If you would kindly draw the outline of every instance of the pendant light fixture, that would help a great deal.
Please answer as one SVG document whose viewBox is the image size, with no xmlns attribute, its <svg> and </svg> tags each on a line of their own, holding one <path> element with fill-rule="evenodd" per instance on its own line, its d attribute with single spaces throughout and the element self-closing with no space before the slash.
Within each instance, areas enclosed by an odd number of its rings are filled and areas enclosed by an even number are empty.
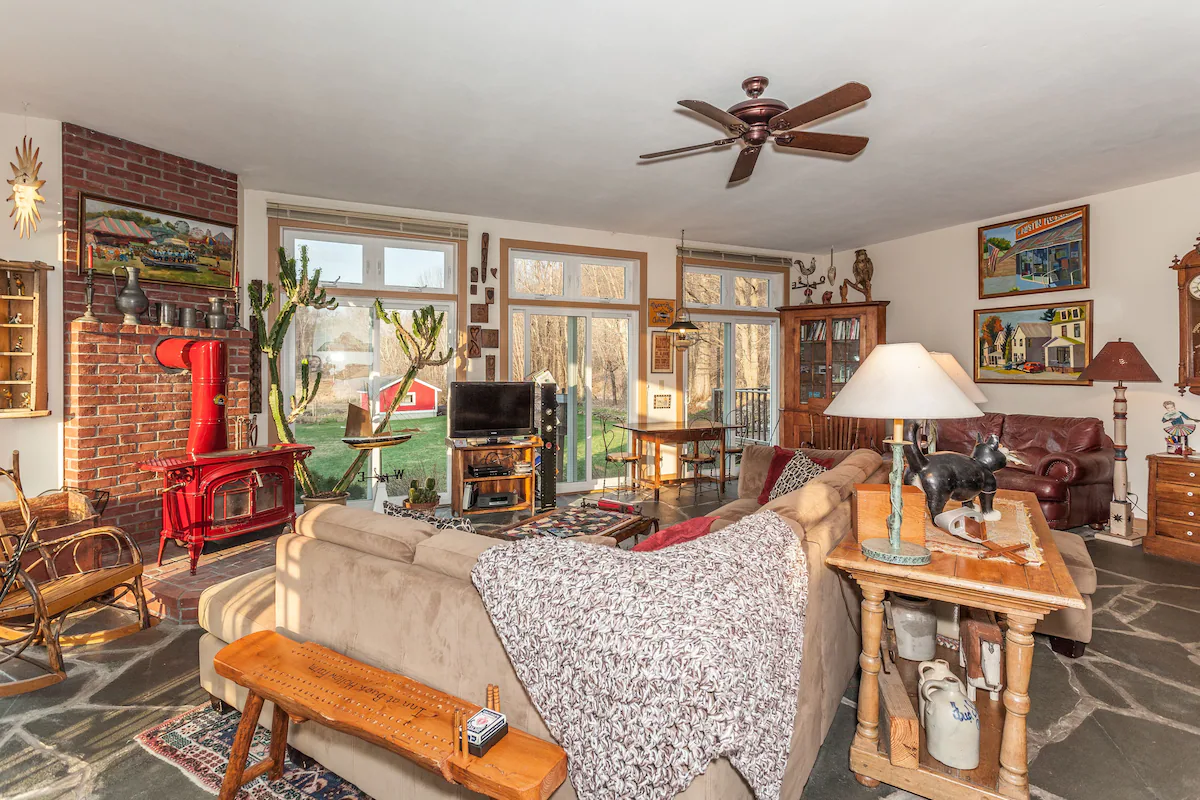
<svg viewBox="0 0 1200 800">
<path fill-rule="evenodd" d="M 690 320 L 690 315 L 683 305 L 682 296 L 679 300 L 679 306 L 676 312 L 674 320 L 665 330 L 675 335 L 674 346 L 679 350 L 685 350 L 695 344 L 698 340 L 699 327 Z M 681 240 L 679 248 L 680 257 L 683 258 L 684 250 L 684 237 L 685 231 L 681 229 Z"/>
</svg>

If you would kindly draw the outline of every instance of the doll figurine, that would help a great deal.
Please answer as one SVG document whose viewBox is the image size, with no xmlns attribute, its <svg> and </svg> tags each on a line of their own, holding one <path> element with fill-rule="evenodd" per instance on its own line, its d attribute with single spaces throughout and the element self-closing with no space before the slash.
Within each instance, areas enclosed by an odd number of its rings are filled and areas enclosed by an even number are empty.
<svg viewBox="0 0 1200 800">
<path fill-rule="evenodd" d="M 1163 428 L 1167 435 L 1167 452 L 1176 455 L 1190 455 L 1194 452 L 1188 445 L 1189 436 L 1196 430 L 1197 422 L 1185 413 L 1176 409 L 1174 401 L 1165 401 L 1163 405 L 1166 412 L 1162 418 Z"/>
</svg>

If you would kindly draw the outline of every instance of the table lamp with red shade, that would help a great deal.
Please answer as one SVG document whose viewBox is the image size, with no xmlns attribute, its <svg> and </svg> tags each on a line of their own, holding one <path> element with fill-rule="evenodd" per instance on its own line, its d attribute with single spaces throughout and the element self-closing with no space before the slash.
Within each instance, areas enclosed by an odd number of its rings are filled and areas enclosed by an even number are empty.
<svg viewBox="0 0 1200 800">
<path fill-rule="evenodd" d="M 1128 500 L 1128 479 L 1126 429 L 1127 407 L 1125 382 L 1161 382 L 1157 375 L 1133 343 L 1119 340 L 1105 344 L 1078 376 L 1081 381 L 1117 382 L 1114 388 L 1114 430 L 1113 437 L 1115 454 L 1114 475 L 1114 498 L 1110 504 L 1109 530 L 1095 534 L 1097 538 L 1134 547 L 1141 542 L 1142 535 L 1135 532 L 1132 525 L 1132 507 Z"/>
</svg>

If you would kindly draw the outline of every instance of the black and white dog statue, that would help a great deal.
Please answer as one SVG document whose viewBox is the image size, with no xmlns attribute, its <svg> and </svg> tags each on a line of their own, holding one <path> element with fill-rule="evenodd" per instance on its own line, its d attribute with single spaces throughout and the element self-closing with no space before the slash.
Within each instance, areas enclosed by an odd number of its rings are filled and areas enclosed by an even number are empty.
<svg viewBox="0 0 1200 800">
<path fill-rule="evenodd" d="M 909 422 L 907 439 L 912 443 L 906 444 L 904 450 L 908 467 L 904 482 L 919 487 L 924 491 L 931 521 L 936 519 L 950 500 L 960 501 L 966 507 L 974 507 L 974 499 L 978 498 L 982 520 L 993 521 L 1000 519 L 1000 512 L 994 509 L 993 502 L 998 487 L 994 472 L 1006 466 L 1008 459 L 995 434 L 976 444 L 971 456 L 948 452 L 926 455 L 917 444 L 917 422 Z"/>
</svg>

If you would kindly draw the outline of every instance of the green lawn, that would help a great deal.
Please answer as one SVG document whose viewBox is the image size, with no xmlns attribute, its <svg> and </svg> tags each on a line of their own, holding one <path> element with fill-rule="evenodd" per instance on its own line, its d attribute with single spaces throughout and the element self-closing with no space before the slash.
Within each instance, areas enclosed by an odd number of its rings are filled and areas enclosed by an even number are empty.
<svg viewBox="0 0 1200 800">
<path fill-rule="evenodd" d="M 445 491 L 447 416 L 392 421 L 393 430 L 404 428 L 420 428 L 408 442 L 383 450 L 383 470 L 387 472 L 403 469 L 406 475 L 402 482 L 389 481 L 389 494 L 403 493 L 413 477 L 423 481 L 426 476 L 434 477 L 440 490 Z M 306 462 L 316 478 L 319 487 L 327 490 L 344 472 L 357 454 L 341 441 L 344 434 L 344 421 L 333 419 L 314 424 L 301 424 L 296 427 L 297 441 L 315 446 L 315 450 Z M 604 476 L 605 454 L 600 418 L 593 415 L 592 455 L 593 478 L 599 479 Z M 617 430 L 612 436 L 610 446 L 613 452 L 629 449 L 626 431 Z M 349 487 L 351 500 L 366 498 L 366 483 L 355 480 Z M 577 475 L 566 475 L 562 480 L 581 480 L 585 477 L 581 462 L 577 462 Z M 575 447 L 580 461 L 585 458 L 585 441 L 581 436 Z M 609 477 L 615 479 L 621 471 L 620 465 L 609 465 Z M 582 431 L 585 419 L 581 412 L 577 417 L 577 430 Z"/>
</svg>

